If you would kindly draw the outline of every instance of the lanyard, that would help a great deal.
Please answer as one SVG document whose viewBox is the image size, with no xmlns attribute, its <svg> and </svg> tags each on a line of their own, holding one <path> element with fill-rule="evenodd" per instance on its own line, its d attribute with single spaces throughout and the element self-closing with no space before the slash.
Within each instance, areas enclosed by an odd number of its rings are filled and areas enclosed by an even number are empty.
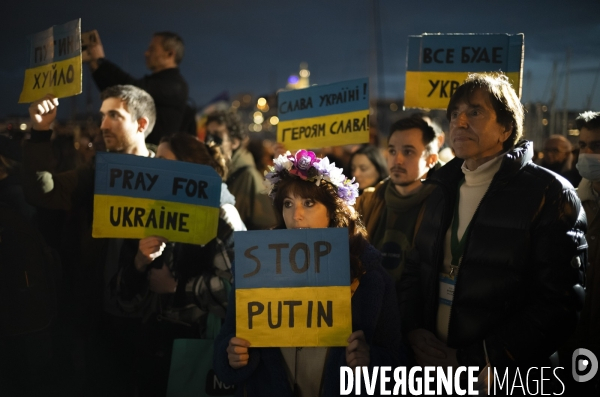
<svg viewBox="0 0 600 397">
<path fill-rule="evenodd" d="M 451 253 L 452 257 L 451 264 L 457 267 L 460 265 L 460 261 L 463 255 L 465 248 L 466 241 L 471 227 L 472 218 L 459 242 L 458 237 L 459 215 L 460 188 L 465 181 L 463 177 L 458 184 L 457 197 L 454 212 L 454 216 L 452 224 L 451 235 Z"/>
</svg>

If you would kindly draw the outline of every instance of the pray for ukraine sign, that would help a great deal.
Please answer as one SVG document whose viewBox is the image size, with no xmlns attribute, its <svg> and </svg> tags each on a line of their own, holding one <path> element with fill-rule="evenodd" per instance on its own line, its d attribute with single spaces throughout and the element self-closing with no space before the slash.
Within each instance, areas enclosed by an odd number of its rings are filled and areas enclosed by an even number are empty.
<svg viewBox="0 0 600 397">
<path fill-rule="evenodd" d="M 170 241 L 197 244 L 205 244 L 216 237 L 220 210 L 221 178 L 212 167 L 185 162 L 150 158 L 132 155 L 109 153 L 96 153 L 96 164 L 93 227 L 92 237 L 115 238 L 142 238 L 153 235 L 158 235 L 166 238 Z"/>
</svg>

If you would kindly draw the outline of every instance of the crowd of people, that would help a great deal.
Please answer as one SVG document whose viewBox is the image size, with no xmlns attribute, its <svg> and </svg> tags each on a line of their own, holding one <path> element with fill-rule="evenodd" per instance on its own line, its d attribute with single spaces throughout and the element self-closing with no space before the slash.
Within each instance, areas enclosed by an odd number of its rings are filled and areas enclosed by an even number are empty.
<svg viewBox="0 0 600 397">
<path fill-rule="evenodd" d="M 89 48 L 91 71 L 102 97 L 100 133 L 107 152 L 194 163 L 212 167 L 222 179 L 217 236 L 206 245 L 175 243 L 156 235 L 138 239 L 92 238 L 95 162 L 93 156 L 64 167 L 53 147 L 53 128 L 60 105 L 50 94 L 29 106 L 32 128 L 25 140 L 0 135 L 0 379 L 1 395 L 167 396 L 173 340 L 206 338 L 210 315 L 223 323 L 214 343 L 213 369 L 222 382 L 236 386 L 236 396 L 332 396 L 340 394 L 340 367 L 407 366 L 480 367 L 478 387 L 488 393 L 489 369 L 537 373 L 523 382 L 525 388 L 544 378 L 543 367 L 564 367 L 559 381 L 545 386 L 550 390 L 598 391 L 599 379 L 580 385 L 571 379 L 571 355 L 575 349 L 586 348 L 600 357 L 600 293 L 598 213 L 600 202 L 600 112 L 585 112 L 577 118 L 578 150 L 562 135 L 550 136 L 536 162 L 532 143 L 523 139 L 524 108 L 505 75 L 473 74 L 453 93 L 446 112 L 449 128 L 446 134 L 430 119 L 418 114 L 395 121 L 388 132 L 386 150 L 369 144 L 353 148 L 346 162 L 322 150 L 291 153 L 278 144 L 271 164 L 258 165 L 249 149 L 249 138 L 234 112 L 215 112 L 206 117 L 204 142 L 197 139 L 187 102 L 188 88 L 178 69 L 184 54 L 183 40 L 172 32 L 155 33 L 145 56 L 151 74 L 137 80 L 106 59 L 101 45 Z M 345 347 L 252 347 L 251 342 L 236 336 L 234 231 L 345 227 L 348 232 L 352 331 Z M 438 154 L 445 146 L 456 156 L 445 163 Z"/>
</svg>

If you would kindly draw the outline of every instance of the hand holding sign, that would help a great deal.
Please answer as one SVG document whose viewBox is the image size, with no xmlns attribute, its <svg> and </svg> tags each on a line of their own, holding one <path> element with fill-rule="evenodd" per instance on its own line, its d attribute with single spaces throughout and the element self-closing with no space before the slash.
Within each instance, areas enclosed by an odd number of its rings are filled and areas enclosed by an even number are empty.
<svg viewBox="0 0 600 397">
<path fill-rule="evenodd" d="M 346 348 L 346 362 L 349 367 L 354 368 L 358 366 L 369 366 L 370 362 L 370 348 L 366 341 L 364 333 L 361 329 L 352 333 L 348 339 L 349 344 Z"/>
<path fill-rule="evenodd" d="M 140 240 L 138 247 L 138 251 L 135 258 L 134 263 L 137 270 L 141 272 L 145 271 L 147 266 L 160 256 L 165 248 L 168 241 L 166 238 L 158 236 L 150 236 Z"/>
<path fill-rule="evenodd" d="M 53 94 L 47 94 L 41 99 L 32 103 L 29 107 L 29 112 L 33 129 L 40 131 L 49 130 L 56 117 L 56 109 L 59 104 L 58 100 Z"/>
<path fill-rule="evenodd" d="M 248 348 L 250 344 L 247 340 L 240 338 L 234 337 L 230 339 L 229 344 L 227 349 L 229 365 L 234 369 L 238 369 L 247 365 L 249 360 Z"/>
<path fill-rule="evenodd" d="M 82 48 L 82 62 L 94 62 L 101 58 L 104 58 L 105 56 L 102 44 L 97 29 L 92 31 L 86 32 L 81 34 Z"/>
</svg>

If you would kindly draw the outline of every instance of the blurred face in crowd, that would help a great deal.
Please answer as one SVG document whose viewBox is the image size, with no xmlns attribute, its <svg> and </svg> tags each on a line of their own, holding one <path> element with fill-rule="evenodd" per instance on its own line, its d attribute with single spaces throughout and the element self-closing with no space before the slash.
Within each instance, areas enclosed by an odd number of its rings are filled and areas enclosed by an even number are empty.
<svg viewBox="0 0 600 397">
<path fill-rule="evenodd" d="M 486 92 L 477 89 L 472 95 L 468 104 L 464 101 L 458 102 L 457 107 L 451 111 L 450 126 L 450 143 L 457 157 L 465 160 L 468 170 L 473 170 L 503 152 L 503 144 L 509 137 L 512 130 L 506 131 L 504 126 L 498 123 L 496 114 Z"/>
<path fill-rule="evenodd" d="M 160 143 L 157 149 L 156 156 L 157 158 L 161 158 L 169 160 L 178 160 L 174 153 L 172 151 L 170 145 L 166 142 L 162 142 L 164 143 Z"/>
<path fill-rule="evenodd" d="M 389 169 L 391 182 L 396 185 L 397 189 L 401 194 L 405 194 L 421 185 L 420 179 L 425 178 L 427 173 L 437 160 L 437 154 L 431 154 L 427 155 L 423 141 L 423 134 L 421 130 L 417 128 L 411 128 L 411 129 L 393 132 L 389 139 L 388 148 L 387 164 Z"/>
<path fill-rule="evenodd" d="M 232 144 L 227 127 L 225 123 L 220 123 L 216 121 L 212 121 L 206 125 L 206 132 L 207 136 L 211 135 L 221 141 L 218 145 L 220 147 L 223 154 L 226 159 L 230 160 L 232 156 L 232 150 L 233 152 Z"/>
<path fill-rule="evenodd" d="M 173 53 L 170 51 L 166 51 L 163 46 L 163 38 L 159 36 L 154 36 L 151 41 L 148 48 L 145 53 L 145 57 L 146 63 L 147 68 L 153 72 L 157 72 L 166 68 L 169 60 L 173 57 Z"/>
<path fill-rule="evenodd" d="M 304 228 L 324 228 L 328 227 L 330 222 L 327 209 L 325 205 L 313 199 L 299 196 L 291 194 L 283 200 L 283 218 L 287 229 Z"/>
<path fill-rule="evenodd" d="M 569 152 L 565 150 L 561 141 L 557 139 L 551 139 L 546 142 L 544 149 L 544 154 L 543 163 L 548 165 L 555 164 L 560 164 L 564 163 L 567 159 Z"/>
<path fill-rule="evenodd" d="M 352 170 L 352 174 L 356 179 L 359 184 L 359 188 L 362 189 L 372 186 L 378 181 L 380 176 L 375 166 L 371 162 L 367 156 L 363 154 L 357 154 L 353 157 L 351 166 Z"/>
<path fill-rule="evenodd" d="M 600 129 L 591 130 L 585 127 L 580 129 L 579 142 L 580 154 L 600 154 Z"/>
<path fill-rule="evenodd" d="M 129 150 L 136 146 L 137 134 L 143 134 L 147 120 L 143 118 L 138 120 L 134 120 L 128 111 L 126 103 L 119 98 L 108 98 L 103 101 L 100 111 L 102 118 L 101 126 L 100 127 L 106 148 L 110 152 L 129 153 Z"/>
</svg>

